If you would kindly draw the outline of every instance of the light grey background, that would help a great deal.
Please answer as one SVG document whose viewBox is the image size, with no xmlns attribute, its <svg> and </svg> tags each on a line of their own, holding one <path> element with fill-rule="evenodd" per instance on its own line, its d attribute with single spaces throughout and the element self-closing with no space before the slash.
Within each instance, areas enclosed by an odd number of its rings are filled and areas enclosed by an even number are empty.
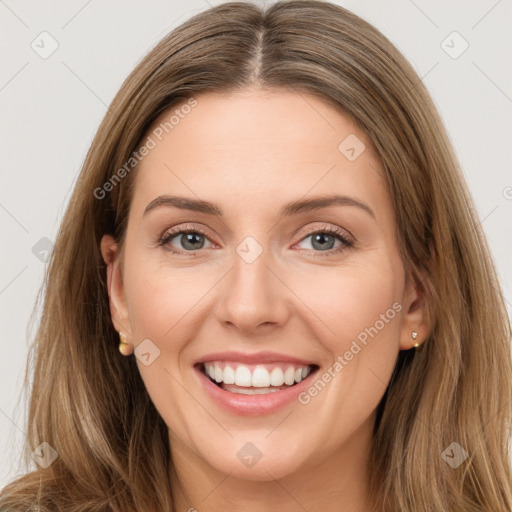
<svg viewBox="0 0 512 512">
<path fill-rule="evenodd" d="M 0 488 L 17 474 L 24 435 L 26 397 L 20 397 L 27 352 L 27 324 L 44 271 L 45 237 L 54 240 L 65 208 L 88 147 L 109 103 L 134 65 L 169 31 L 192 15 L 219 3 L 205 0 L 185 1 L 68 0 L 40 1 L 0 0 L 0 36 L 1 46 L 0 105 L 2 116 L 0 139 L 2 162 L 0 197 L 0 221 L 2 237 L 0 276 L 0 308 L 1 322 L 0 355 Z M 442 115 L 476 201 L 478 213 L 492 249 L 510 311 L 512 299 L 512 171 L 512 69 L 509 64 L 512 45 L 512 32 L 509 28 L 512 11 L 511 0 L 453 0 L 449 2 L 420 0 L 345 0 L 337 2 L 371 22 L 396 44 L 411 62 L 429 89 Z M 45 30 L 59 43 L 56 51 L 45 60 L 31 48 L 32 43 L 41 52 L 50 49 L 50 36 L 39 36 Z M 452 58 L 464 48 L 464 39 L 470 46 L 457 58 Z"/>
</svg>

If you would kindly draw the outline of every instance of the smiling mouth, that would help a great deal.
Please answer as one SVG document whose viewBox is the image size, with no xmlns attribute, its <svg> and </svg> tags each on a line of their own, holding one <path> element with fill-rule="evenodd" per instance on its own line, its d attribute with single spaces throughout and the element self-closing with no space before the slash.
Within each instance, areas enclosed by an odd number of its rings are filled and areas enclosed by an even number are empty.
<svg viewBox="0 0 512 512">
<path fill-rule="evenodd" d="M 318 370 L 319 366 L 314 364 L 302 365 L 291 363 L 280 363 L 251 365 L 233 362 L 209 361 L 195 365 L 206 377 L 218 387 L 228 392 L 240 394 L 255 395 L 272 393 L 290 388 L 305 380 Z"/>
</svg>

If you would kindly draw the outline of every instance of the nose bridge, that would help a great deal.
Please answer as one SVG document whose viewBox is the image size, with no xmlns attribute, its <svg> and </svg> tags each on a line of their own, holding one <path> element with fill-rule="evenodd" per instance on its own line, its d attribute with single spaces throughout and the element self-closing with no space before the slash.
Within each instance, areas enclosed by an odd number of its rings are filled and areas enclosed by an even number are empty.
<svg viewBox="0 0 512 512">
<path fill-rule="evenodd" d="M 256 328 L 259 324 L 282 324 L 287 319 L 288 309 L 286 288 L 274 274 L 272 268 L 276 266 L 270 250 L 269 251 L 268 237 L 260 236 L 261 243 L 253 236 L 246 236 L 235 248 L 232 260 L 232 269 L 223 284 L 218 301 L 217 313 L 219 320 L 223 323 L 227 322 L 235 325 L 242 329 L 249 330 Z"/>
</svg>

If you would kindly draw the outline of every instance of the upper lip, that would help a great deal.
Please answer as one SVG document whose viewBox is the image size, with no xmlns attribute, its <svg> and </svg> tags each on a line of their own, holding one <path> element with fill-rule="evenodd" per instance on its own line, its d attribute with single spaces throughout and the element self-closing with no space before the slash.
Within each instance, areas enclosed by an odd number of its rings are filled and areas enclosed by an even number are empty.
<svg viewBox="0 0 512 512">
<path fill-rule="evenodd" d="M 295 357 L 289 355 L 266 351 L 258 352 L 249 354 L 241 352 L 231 351 L 227 352 L 218 352 L 205 355 L 195 361 L 195 364 L 213 361 L 230 361 L 251 364 L 265 364 L 282 362 L 283 363 L 293 363 L 305 366 L 308 365 L 315 365 L 314 362 Z"/>
</svg>

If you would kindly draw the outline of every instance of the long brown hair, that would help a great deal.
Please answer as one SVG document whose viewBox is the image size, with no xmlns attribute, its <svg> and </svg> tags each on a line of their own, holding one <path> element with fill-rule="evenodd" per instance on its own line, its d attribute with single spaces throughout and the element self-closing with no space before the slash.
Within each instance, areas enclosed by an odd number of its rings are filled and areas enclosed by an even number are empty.
<svg viewBox="0 0 512 512">
<path fill-rule="evenodd" d="M 403 56 L 378 30 L 348 11 L 331 3 L 311 0 L 278 2 L 265 9 L 246 2 L 225 3 L 198 14 L 171 32 L 154 47 L 127 78 L 109 108 L 88 153 L 63 220 L 45 276 L 44 307 L 27 368 L 33 370 L 25 460 L 40 443 L 47 442 L 59 456 L 46 470 L 40 467 L 10 483 L 0 494 L 0 508 L 18 512 L 36 504 L 41 511 L 156 511 L 173 509 L 168 470 L 171 462 L 167 428 L 149 398 L 133 358 L 119 356 L 118 337 L 111 320 L 106 285 L 106 270 L 99 247 L 102 234 L 111 233 L 122 245 L 135 171 L 118 173 L 142 142 L 149 127 L 164 110 L 181 104 L 203 92 L 236 91 L 251 85 L 313 93 L 345 111 L 370 138 L 384 166 L 396 214 L 400 247 L 408 272 L 420 272 L 429 298 L 432 330 L 419 352 L 401 352 L 391 381 L 379 406 L 370 468 L 373 495 L 380 511 L 508 511 L 512 509 L 511 474 L 508 449 L 512 411 L 510 325 L 490 254 L 445 130 L 423 83 Z M 468 456 L 457 468 L 447 462 L 455 451 Z"/>
</svg>

